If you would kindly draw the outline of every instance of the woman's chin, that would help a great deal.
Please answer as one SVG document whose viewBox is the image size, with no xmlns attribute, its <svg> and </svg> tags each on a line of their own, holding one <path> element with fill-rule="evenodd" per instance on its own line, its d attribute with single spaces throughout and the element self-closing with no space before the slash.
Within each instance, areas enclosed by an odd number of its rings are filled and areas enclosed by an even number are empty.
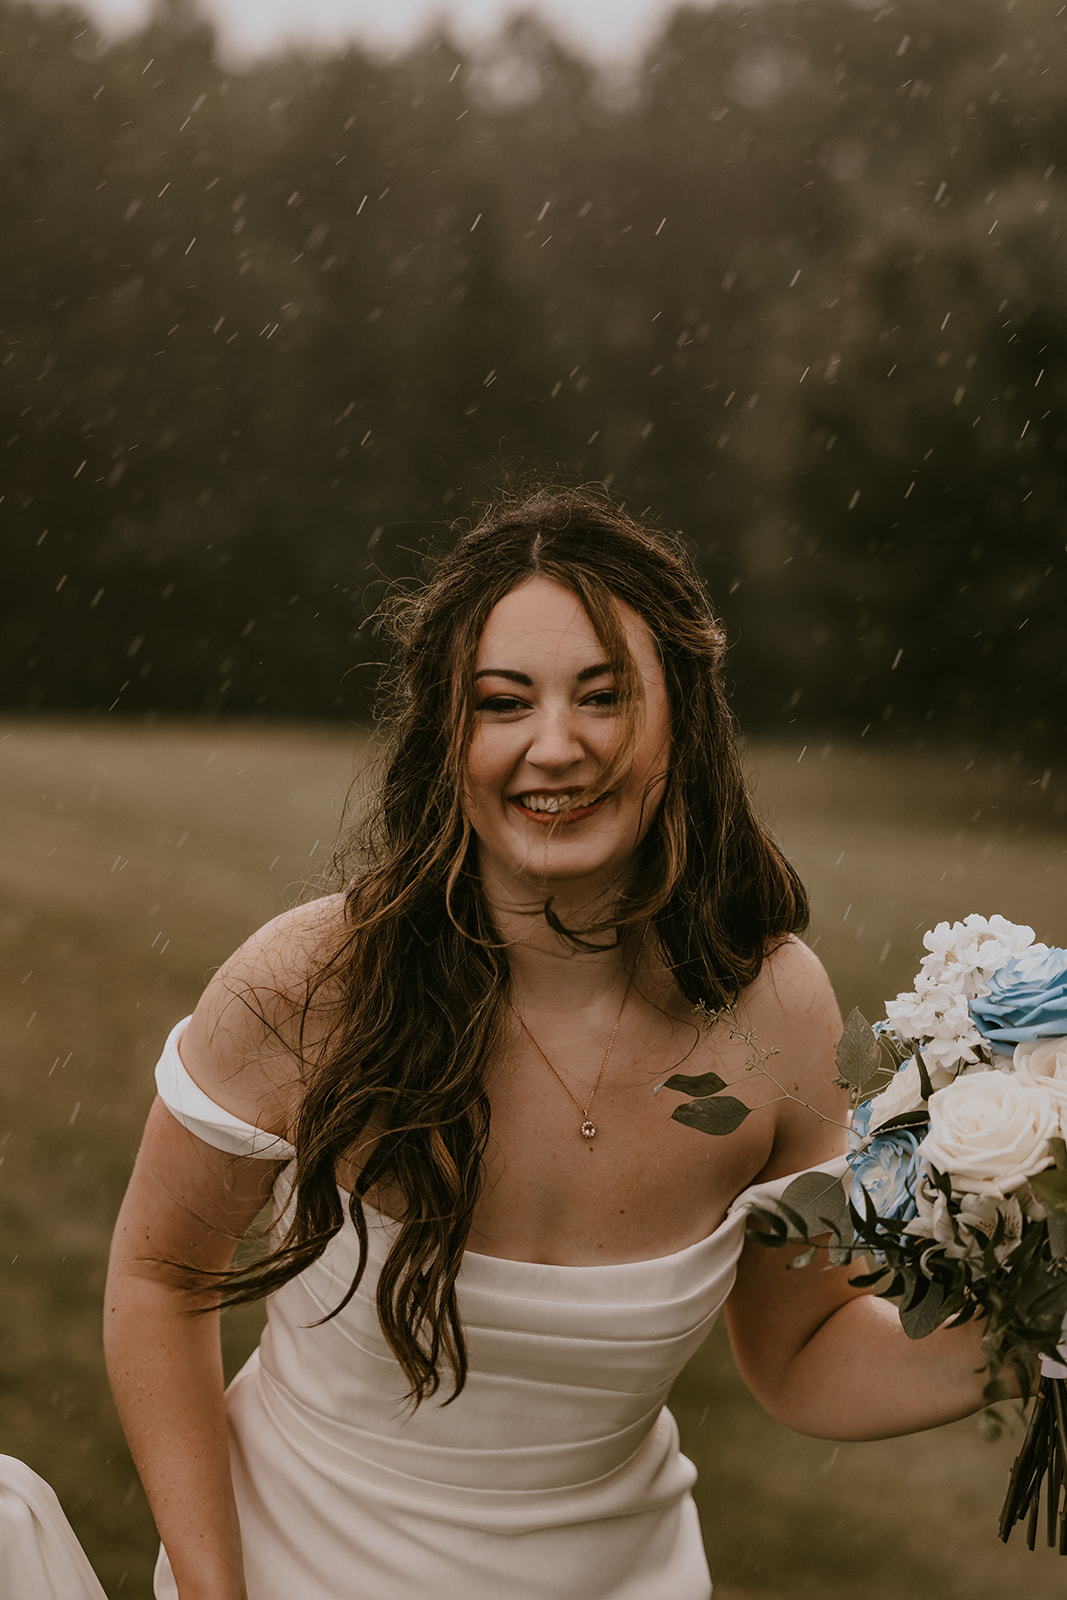
<svg viewBox="0 0 1067 1600">
<path fill-rule="evenodd" d="M 542 904 L 549 898 L 578 906 L 615 892 L 627 876 L 634 857 L 633 849 L 620 848 L 617 839 L 568 837 L 566 833 L 536 829 L 537 836 L 478 842 L 478 868 L 491 901 L 495 890 L 509 900 L 533 901 Z"/>
<path fill-rule="evenodd" d="M 556 899 L 564 898 L 576 904 L 590 901 L 617 887 L 624 872 L 619 862 L 610 859 L 582 857 L 578 852 L 567 852 L 549 847 L 542 852 L 532 852 L 520 863 L 515 863 L 508 875 L 511 884 L 543 900 L 552 897 Z"/>
</svg>

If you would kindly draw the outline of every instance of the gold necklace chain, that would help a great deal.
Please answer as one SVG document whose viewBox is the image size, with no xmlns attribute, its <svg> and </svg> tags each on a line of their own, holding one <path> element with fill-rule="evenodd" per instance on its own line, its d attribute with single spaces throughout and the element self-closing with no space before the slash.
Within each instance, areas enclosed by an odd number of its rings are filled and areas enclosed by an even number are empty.
<svg viewBox="0 0 1067 1600">
<path fill-rule="evenodd" d="M 508 1004 L 521 1028 L 581 1115 L 580 1134 L 585 1139 L 592 1142 L 598 1131 L 589 1114 L 614 1046 L 644 944 L 647 927 L 646 923 L 636 957 L 628 977 L 623 996 L 594 1085 L 584 1106 L 578 1099 L 531 1032 L 515 1005 L 509 999 Z"/>
</svg>

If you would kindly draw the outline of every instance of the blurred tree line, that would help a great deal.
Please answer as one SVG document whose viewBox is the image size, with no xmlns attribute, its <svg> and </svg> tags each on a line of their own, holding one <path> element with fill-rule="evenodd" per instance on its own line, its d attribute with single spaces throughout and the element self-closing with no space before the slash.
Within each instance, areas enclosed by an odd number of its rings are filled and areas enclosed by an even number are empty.
<svg viewBox="0 0 1067 1600">
<path fill-rule="evenodd" d="M 1067 10 L 1040 0 L 782 0 L 676 11 L 629 86 L 606 84 L 527 15 L 472 58 L 438 30 L 399 58 L 282 56 L 239 70 L 218 58 L 212 29 L 185 0 L 167 0 L 137 36 L 107 44 L 77 12 L 0 0 L 0 537 L 0 681 L 7 706 L 361 716 L 381 646 L 367 620 L 388 583 L 406 580 L 470 502 L 526 470 L 608 482 L 638 513 L 650 505 L 694 544 L 732 631 L 738 704 L 748 724 L 996 739 L 1012 750 L 1052 745 L 1067 679 L 1063 638 L 1067 445 Z"/>
</svg>

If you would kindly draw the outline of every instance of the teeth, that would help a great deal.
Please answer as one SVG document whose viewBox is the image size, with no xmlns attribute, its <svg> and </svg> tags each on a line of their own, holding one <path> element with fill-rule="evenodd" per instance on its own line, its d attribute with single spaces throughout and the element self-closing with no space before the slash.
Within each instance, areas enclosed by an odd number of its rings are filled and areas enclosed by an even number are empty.
<svg viewBox="0 0 1067 1600">
<path fill-rule="evenodd" d="M 524 794 L 519 797 L 519 803 L 526 808 L 534 811 L 555 814 L 569 807 L 569 796 L 553 796 L 538 794 Z"/>
</svg>

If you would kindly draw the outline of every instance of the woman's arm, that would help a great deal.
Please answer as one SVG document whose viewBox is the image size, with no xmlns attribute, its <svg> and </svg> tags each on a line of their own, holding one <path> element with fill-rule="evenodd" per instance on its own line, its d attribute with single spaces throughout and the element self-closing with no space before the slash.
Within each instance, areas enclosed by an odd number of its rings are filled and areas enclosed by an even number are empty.
<svg viewBox="0 0 1067 1600">
<path fill-rule="evenodd" d="M 787 1272 L 784 1261 L 792 1252 L 773 1250 L 749 1240 L 727 1308 L 728 1325 L 738 1367 L 752 1391 L 771 1415 L 799 1432 L 827 1438 L 853 1440 L 888 1438 L 952 1422 L 981 1408 L 986 1371 L 979 1343 L 980 1323 L 942 1329 L 916 1342 L 907 1338 L 891 1303 L 851 1288 L 846 1280 L 862 1266 L 822 1271 L 815 1265 Z"/>
<path fill-rule="evenodd" d="M 114 1234 L 105 1299 L 105 1353 L 117 1408 L 183 1600 L 246 1600 L 241 1547 L 231 1483 L 217 1311 L 192 1314 L 211 1300 L 208 1292 L 190 1287 L 169 1263 L 186 1263 L 212 1272 L 228 1265 L 237 1243 L 269 1195 L 277 1163 L 239 1159 L 211 1148 L 185 1130 L 156 1099 Z"/>
<path fill-rule="evenodd" d="M 229 1266 L 237 1244 L 268 1199 L 281 1162 L 242 1158 L 215 1149 L 185 1129 L 157 1098 L 153 1106 L 114 1234 L 105 1302 L 105 1349 L 117 1406 L 183 1600 L 245 1600 L 240 1537 L 230 1477 L 218 1313 L 199 1309 L 212 1303 L 208 1278 L 200 1289 L 175 1264 L 216 1272 Z M 253 935 L 210 981 L 182 1037 L 181 1056 L 186 1071 L 211 1100 L 244 1122 L 285 1138 L 295 1122 L 300 1092 L 299 1026 L 307 996 L 307 978 L 331 952 L 343 926 L 343 901 L 333 896 L 289 911 Z M 328 1006 L 307 1013 L 306 1046 Z"/>
<path fill-rule="evenodd" d="M 770 1414 L 800 1432 L 852 1440 L 888 1437 L 939 1425 L 980 1409 L 985 1375 L 978 1324 L 943 1329 L 917 1342 L 906 1337 L 894 1306 L 848 1284 L 864 1265 L 823 1270 L 817 1263 L 792 1271 L 786 1264 L 798 1251 L 768 1248 L 752 1237 L 746 1243 L 726 1310 L 738 1370 Z M 769 1179 L 808 1168 L 844 1151 L 847 1096 L 834 1082 L 833 1048 L 840 1033 L 840 1018 L 825 972 L 810 951 L 795 942 L 775 953 L 748 1006 L 759 1044 L 774 1043 L 780 1052 L 767 1066 L 791 1097 L 779 1101 L 774 1156 L 761 1178 Z"/>
</svg>

